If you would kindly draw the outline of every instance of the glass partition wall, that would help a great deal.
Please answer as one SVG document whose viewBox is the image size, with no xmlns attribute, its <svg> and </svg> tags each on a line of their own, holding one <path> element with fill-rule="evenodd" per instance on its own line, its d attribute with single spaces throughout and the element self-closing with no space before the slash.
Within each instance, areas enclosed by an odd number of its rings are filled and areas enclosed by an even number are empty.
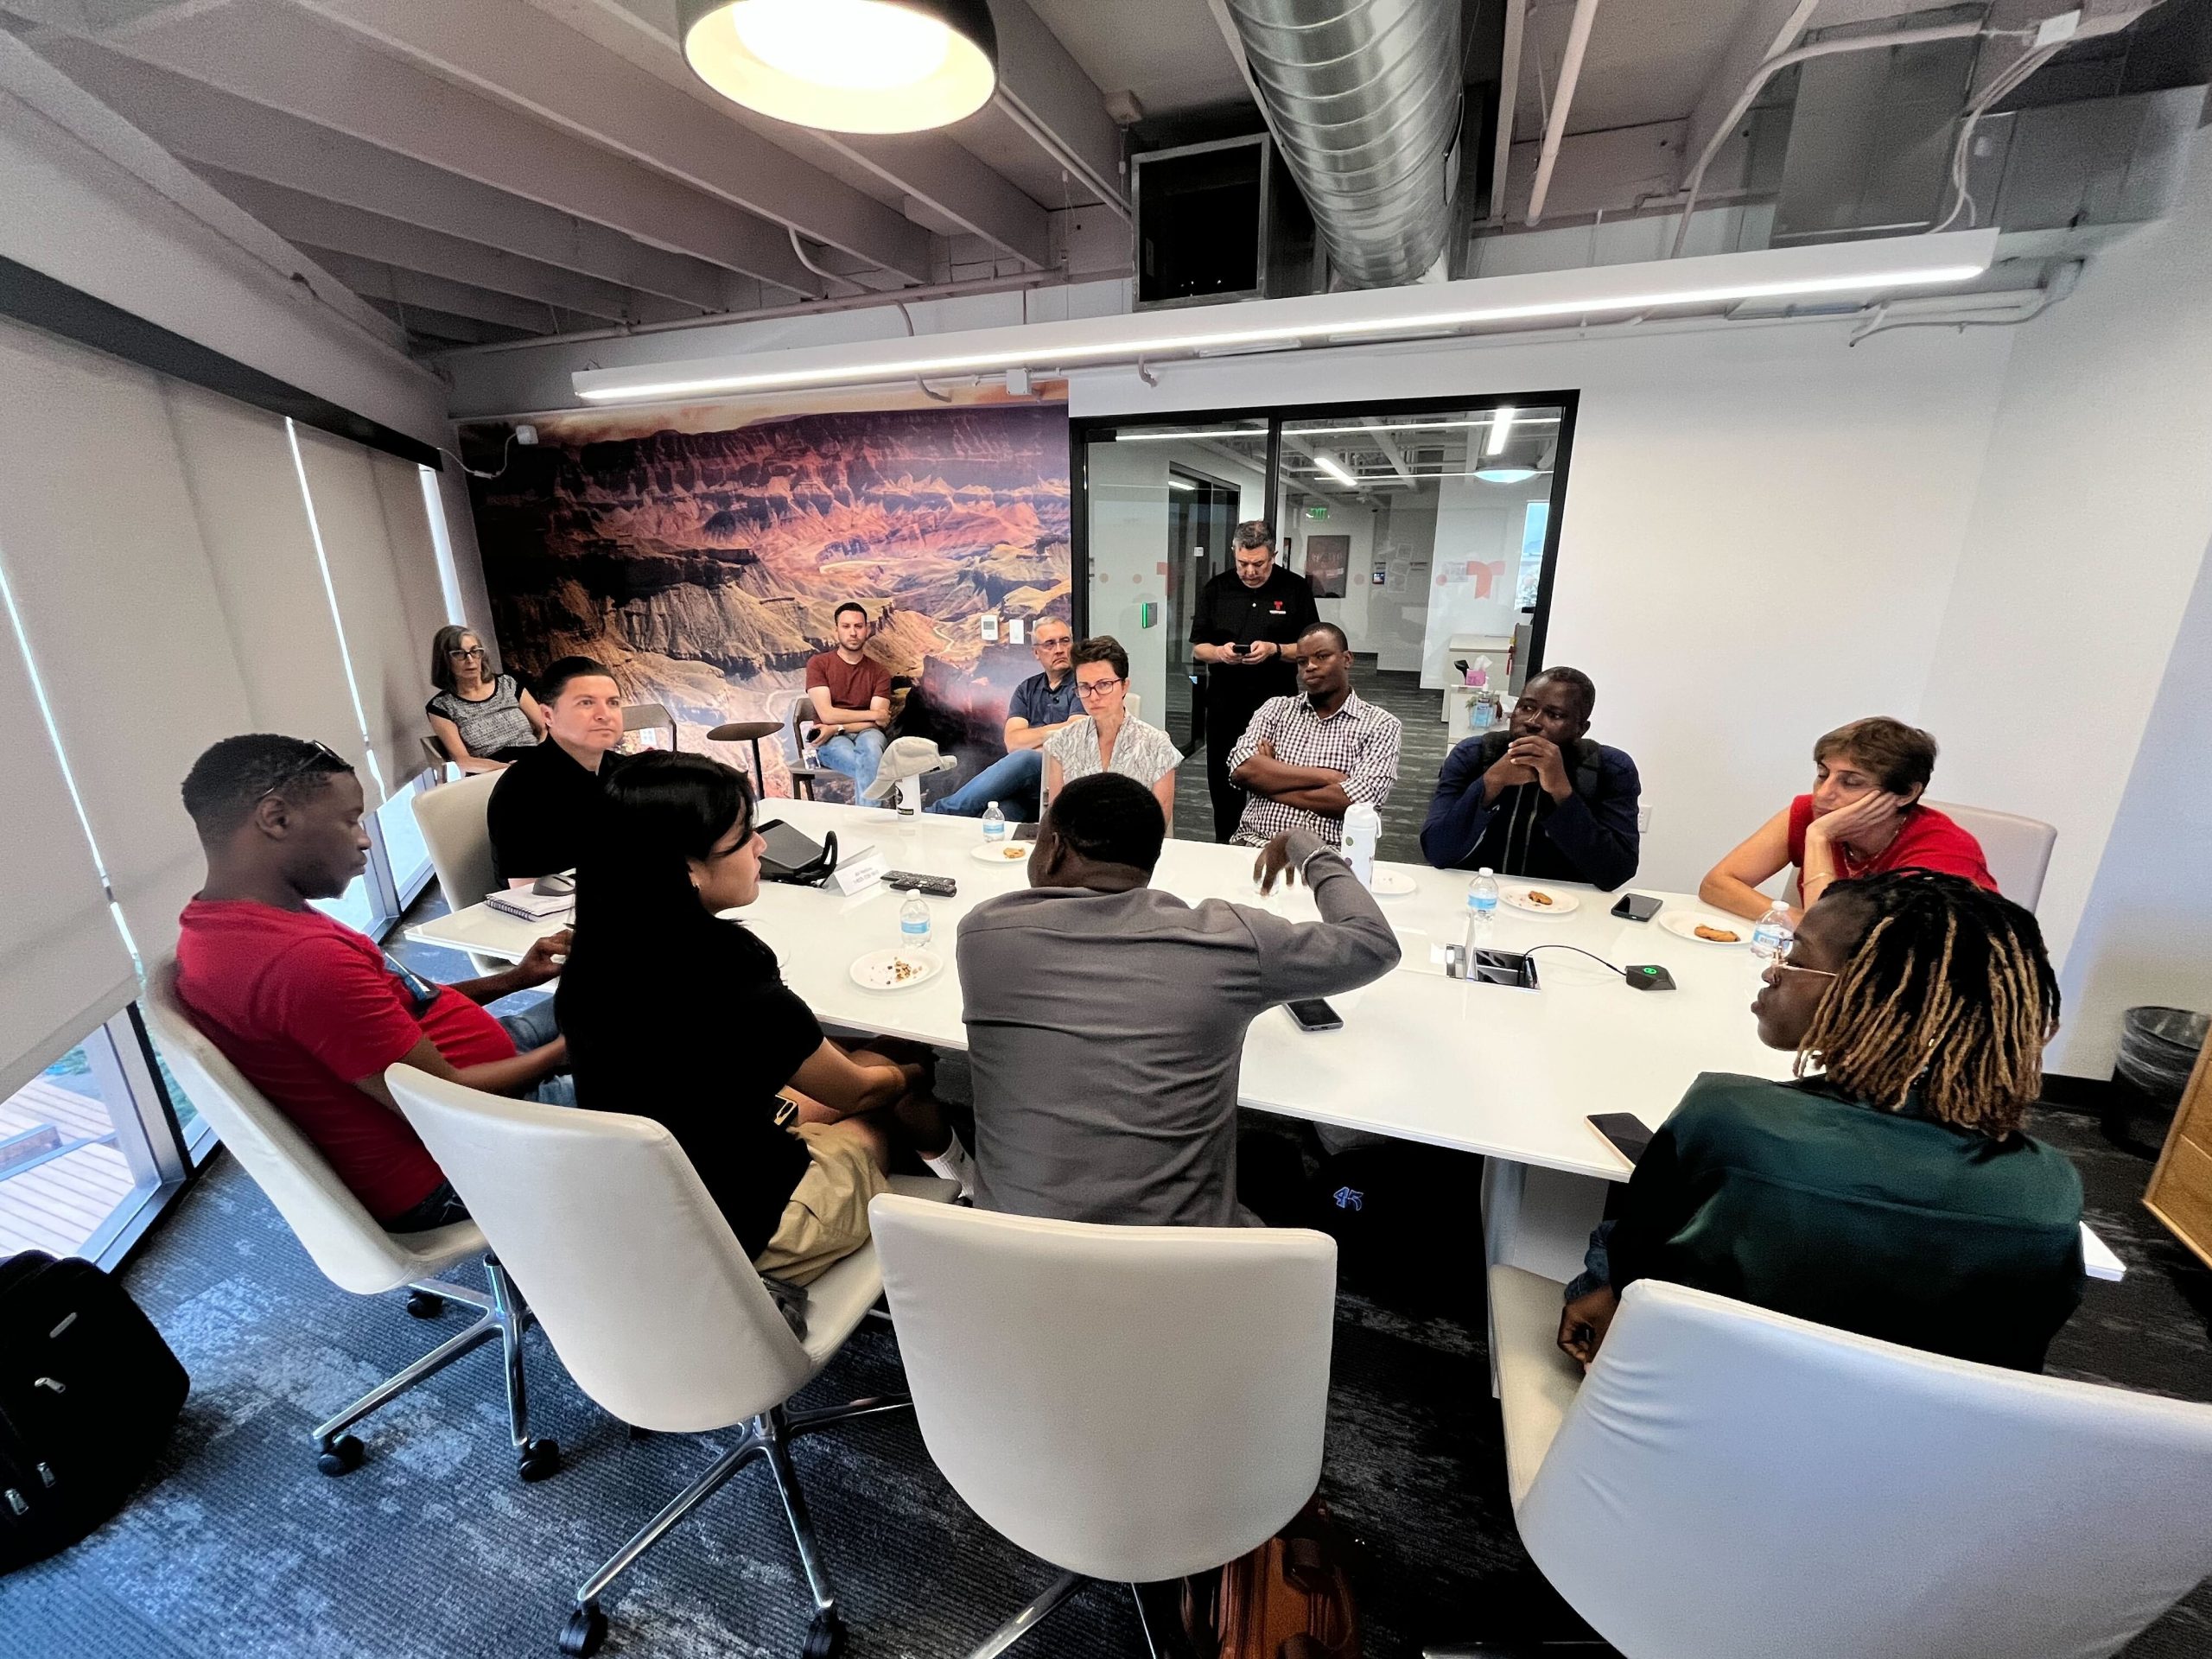
<svg viewBox="0 0 2212 1659">
<path fill-rule="evenodd" d="M 1080 632 L 1114 633 L 1127 649 L 1143 717 L 1166 728 L 1188 756 L 1179 777 L 1176 835 L 1198 840 L 1215 834 L 1205 776 L 1204 746 L 1238 736 L 1205 731 L 1205 669 L 1190 654 L 1191 620 L 1205 582 L 1230 569 L 1229 540 L 1236 523 L 1264 518 L 1274 527 L 1278 559 L 1312 584 L 1320 617 L 1344 627 L 1354 654 L 1354 690 L 1398 716 L 1404 728 L 1399 785 L 1384 813 L 1383 855 L 1415 860 L 1419 820 L 1445 753 L 1468 732 L 1474 672 L 1510 695 L 1541 660 L 1574 411 L 1573 394 L 1549 393 L 1452 405 L 1364 405 L 1074 423 Z"/>
</svg>

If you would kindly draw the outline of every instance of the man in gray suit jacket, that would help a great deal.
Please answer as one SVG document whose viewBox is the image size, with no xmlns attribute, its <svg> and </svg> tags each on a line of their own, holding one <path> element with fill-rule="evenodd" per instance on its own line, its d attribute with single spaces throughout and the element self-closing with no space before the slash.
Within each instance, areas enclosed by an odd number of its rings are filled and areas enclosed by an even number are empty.
<svg viewBox="0 0 2212 1659">
<path fill-rule="evenodd" d="M 1068 783 L 1046 814 L 1029 865 L 1030 889 L 988 899 L 961 922 L 957 949 L 974 1081 L 977 1207 L 1014 1213 L 1127 1224 L 1234 1225 L 1241 1217 L 1236 1198 L 1236 1110 L 1242 1049 L 1250 1020 L 1274 1004 L 1344 991 L 1378 979 L 1399 961 L 1399 944 L 1374 899 L 1332 847 L 1298 830 L 1276 836 L 1259 855 L 1266 880 L 1304 878 L 1322 919 L 1299 925 L 1268 912 L 1213 899 L 1194 906 L 1148 886 L 1165 838 L 1164 816 L 1151 792 L 1128 777 L 1098 772 Z"/>
</svg>

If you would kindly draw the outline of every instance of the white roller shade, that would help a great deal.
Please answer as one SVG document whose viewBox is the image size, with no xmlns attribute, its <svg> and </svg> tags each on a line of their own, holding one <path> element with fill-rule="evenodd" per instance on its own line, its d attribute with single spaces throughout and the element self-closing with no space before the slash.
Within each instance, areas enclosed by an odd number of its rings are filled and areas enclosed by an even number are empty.
<svg viewBox="0 0 2212 1659">
<path fill-rule="evenodd" d="M 436 563 L 417 476 L 403 464 L 345 440 L 295 424 L 294 431 L 368 732 L 387 789 L 393 789 L 423 766 L 419 741 L 429 730 L 423 707 L 433 689 L 427 678 L 430 636 L 444 620 Z"/>
<path fill-rule="evenodd" d="M 92 855 L 34 696 L 32 683 L 13 630 L 0 626 L 0 728 L 12 734 L 7 784 L 0 794 L 0 1099 L 13 1093 L 137 995 L 132 963 L 108 909 Z M 0 559 L 10 551 L 0 536 Z"/>
<path fill-rule="evenodd" d="M 194 759 L 213 740 L 252 728 L 251 707 L 156 376 L 33 332 L 0 325 L 0 545 L 28 639 L 117 899 L 141 951 L 152 958 L 173 944 L 177 915 L 204 874 L 198 842 L 179 800 L 178 785 Z"/>
<path fill-rule="evenodd" d="M 360 767 L 364 756 L 359 720 L 346 681 L 339 637 L 316 559 L 308 512 L 283 418 L 182 383 L 163 385 L 175 438 L 251 711 L 249 728 L 321 741 Z"/>
</svg>

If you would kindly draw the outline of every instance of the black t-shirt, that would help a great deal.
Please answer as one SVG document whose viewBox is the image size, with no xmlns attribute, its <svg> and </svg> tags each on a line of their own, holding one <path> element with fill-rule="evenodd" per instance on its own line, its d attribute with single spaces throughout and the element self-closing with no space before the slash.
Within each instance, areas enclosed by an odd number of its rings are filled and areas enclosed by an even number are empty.
<svg viewBox="0 0 2212 1659">
<path fill-rule="evenodd" d="M 499 775 L 487 805 L 487 820 L 495 879 L 499 882 L 572 869 L 580 862 L 604 805 L 603 781 L 623 760 L 612 752 L 603 756 L 597 773 L 588 772 L 550 738 L 520 756 Z"/>
<path fill-rule="evenodd" d="M 1248 588 L 1232 569 L 1212 576 L 1200 591 L 1193 613 L 1190 639 L 1193 645 L 1249 644 L 1262 639 L 1281 645 L 1294 645 L 1304 630 L 1319 619 L 1308 580 L 1277 563 L 1260 588 Z M 1268 697 L 1295 694 L 1298 681 L 1294 664 L 1279 657 L 1255 665 L 1214 664 L 1208 671 L 1209 700 L 1256 706 Z"/>
<path fill-rule="evenodd" d="M 596 953 L 588 928 L 581 925 L 556 999 L 581 1108 L 652 1117 L 671 1131 L 750 1257 L 766 1249 L 810 1158 L 804 1141 L 775 1121 L 780 1104 L 776 1094 L 823 1040 L 821 1027 L 807 1006 L 784 985 L 772 950 L 740 925 L 715 919 L 702 912 L 697 933 L 664 948 L 604 946 Z"/>
</svg>

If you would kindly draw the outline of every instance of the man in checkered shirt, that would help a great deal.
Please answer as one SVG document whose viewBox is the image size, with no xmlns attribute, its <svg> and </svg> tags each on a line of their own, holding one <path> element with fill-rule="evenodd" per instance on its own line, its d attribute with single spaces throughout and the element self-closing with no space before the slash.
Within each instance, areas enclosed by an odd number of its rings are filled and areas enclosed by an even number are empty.
<svg viewBox="0 0 2212 1659">
<path fill-rule="evenodd" d="M 1307 627 L 1298 639 L 1300 696 L 1274 697 L 1261 706 L 1228 757 L 1232 780 L 1251 793 L 1231 844 L 1260 847 L 1284 830 L 1302 830 L 1332 844 L 1340 838 L 1343 817 L 1353 802 L 1385 803 L 1396 779 L 1402 731 L 1398 719 L 1351 693 L 1351 656 L 1345 634 L 1333 624 L 1320 621 Z"/>
</svg>

